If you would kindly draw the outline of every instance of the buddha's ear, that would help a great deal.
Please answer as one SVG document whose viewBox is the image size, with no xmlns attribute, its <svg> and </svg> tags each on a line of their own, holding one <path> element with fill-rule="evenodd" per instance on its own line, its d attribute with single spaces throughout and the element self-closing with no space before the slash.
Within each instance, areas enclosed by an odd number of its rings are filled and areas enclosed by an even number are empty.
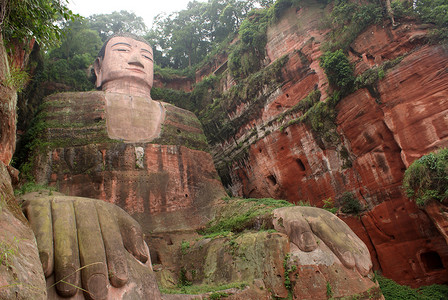
<svg viewBox="0 0 448 300">
<path fill-rule="evenodd" d="M 96 83 L 95 83 L 97 88 L 101 87 L 102 83 L 102 70 L 101 72 L 102 59 L 101 57 L 97 57 L 95 60 L 94 65 L 94 70 L 96 77 Z"/>
</svg>

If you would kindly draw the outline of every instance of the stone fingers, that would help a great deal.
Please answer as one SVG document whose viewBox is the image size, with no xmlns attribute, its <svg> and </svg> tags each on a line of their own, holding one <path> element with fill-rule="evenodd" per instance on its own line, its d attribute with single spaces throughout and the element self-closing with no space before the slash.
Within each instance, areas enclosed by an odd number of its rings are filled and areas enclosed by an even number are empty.
<svg viewBox="0 0 448 300">
<path fill-rule="evenodd" d="M 54 268 L 56 287 L 58 294 L 64 297 L 69 297 L 75 295 L 81 284 L 79 267 L 80 269 L 80 263 L 79 256 L 75 214 L 73 204 L 71 201 L 66 201 L 55 199 L 52 202 L 53 227 L 54 239 Z"/>
<path fill-rule="evenodd" d="M 316 236 L 318 236 L 332 251 L 341 261 L 344 266 L 351 269 L 355 267 L 359 270 L 362 275 L 367 275 L 372 266 L 369 252 L 365 245 L 341 219 L 327 211 L 304 207 L 301 209 L 303 214 L 309 223 L 311 228 Z"/>
<path fill-rule="evenodd" d="M 105 251 L 95 203 L 92 201 L 82 199 L 78 199 L 74 201 L 74 205 L 76 216 L 76 223 L 78 231 L 78 241 L 80 261 L 83 267 L 81 271 L 82 283 L 83 288 L 89 292 L 86 294 L 87 298 L 96 300 L 99 299 L 106 299 L 108 291 L 108 281 L 107 272 Z"/>
<path fill-rule="evenodd" d="M 312 251 L 317 248 L 317 244 L 313 233 L 308 223 L 302 215 L 296 209 L 289 207 L 284 208 L 279 208 L 274 211 L 274 227 L 279 231 L 287 234 L 291 242 L 295 244 L 299 249 L 303 251 L 308 252 Z"/>
<path fill-rule="evenodd" d="M 372 263 L 369 251 L 364 243 L 350 228 L 347 224 L 336 216 L 332 214 L 329 218 L 324 218 L 325 225 L 332 229 L 334 233 L 332 239 L 333 243 L 335 246 L 335 254 L 339 253 L 342 258 L 342 262 L 348 266 L 355 265 L 358 271 L 364 276 L 368 274 L 372 268 Z"/>
<path fill-rule="evenodd" d="M 32 200 L 32 206 L 29 200 L 24 203 L 24 211 L 29 221 L 31 227 L 35 235 L 38 247 L 39 255 L 42 265 L 45 277 L 49 277 L 53 272 L 54 268 L 53 235 L 53 231 L 51 209 L 51 203 L 47 200 Z"/>
<path fill-rule="evenodd" d="M 119 227 L 114 214 L 110 211 L 115 208 L 107 205 L 103 202 L 97 202 L 95 204 L 97 208 L 99 222 L 100 224 L 106 254 L 109 280 L 114 287 L 121 287 L 128 282 L 128 267 L 125 254 L 125 251 Z"/>
<path fill-rule="evenodd" d="M 124 211 L 120 208 L 116 207 L 114 211 L 120 227 L 121 234 L 125 248 L 136 258 L 143 263 L 146 263 L 149 257 L 145 244 L 142 231 L 140 224 L 136 221 Z"/>
</svg>

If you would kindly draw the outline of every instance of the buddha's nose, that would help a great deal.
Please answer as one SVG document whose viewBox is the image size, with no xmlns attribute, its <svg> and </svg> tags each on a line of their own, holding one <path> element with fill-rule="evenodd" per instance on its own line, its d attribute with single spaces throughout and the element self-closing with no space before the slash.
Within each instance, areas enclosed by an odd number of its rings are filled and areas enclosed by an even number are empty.
<svg viewBox="0 0 448 300">
<path fill-rule="evenodd" d="M 135 53 L 136 54 L 131 55 L 131 56 L 128 61 L 128 64 L 131 65 L 137 66 L 141 68 L 144 68 L 144 66 L 140 60 L 140 59 L 139 55 Z"/>
</svg>

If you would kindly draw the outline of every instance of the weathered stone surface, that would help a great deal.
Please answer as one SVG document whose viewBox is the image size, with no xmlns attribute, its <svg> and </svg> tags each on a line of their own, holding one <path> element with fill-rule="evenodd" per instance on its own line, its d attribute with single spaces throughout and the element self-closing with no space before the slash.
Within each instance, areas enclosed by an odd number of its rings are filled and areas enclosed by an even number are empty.
<svg viewBox="0 0 448 300">
<path fill-rule="evenodd" d="M 125 251 L 125 257 L 129 267 L 129 281 L 124 286 L 117 288 L 112 285 L 108 286 L 108 294 L 105 300 L 136 300 L 153 299 L 155 300 L 162 299 L 154 276 L 152 272 L 148 272 L 148 270 L 151 266 L 150 262 L 143 264 L 139 262 L 129 253 Z M 81 291 L 78 291 L 75 296 L 68 298 L 63 298 L 57 295 L 56 290 L 50 286 L 54 283 L 53 276 L 47 279 L 48 299 L 59 299 L 82 300 L 87 299 Z"/>
<path fill-rule="evenodd" d="M 36 237 L 41 260 L 47 280 L 48 299 L 119 299 L 160 299 L 160 294 L 149 257 L 149 250 L 143 239 L 140 225 L 121 209 L 114 205 L 95 199 L 67 196 L 57 192 L 44 190 L 19 196 L 23 202 L 24 210 Z M 95 296 L 89 297 L 82 292 L 81 288 L 89 291 Z M 55 280 L 59 282 L 62 279 L 69 284 L 59 283 L 54 287 Z"/>
<path fill-rule="evenodd" d="M 272 215 L 267 205 L 257 201 L 232 199 L 218 202 L 216 206 L 216 218 L 212 220 L 209 226 L 222 224 L 256 210 L 263 214 L 246 223 L 244 228 L 239 227 L 238 233 L 223 232 L 215 237 L 206 237 L 193 233 L 176 233 L 152 234 L 148 243 L 153 245 L 151 254 L 155 272 L 161 287 L 167 289 L 173 288 L 182 280 L 190 281 L 195 285 L 219 286 L 223 284 L 236 283 L 248 286 L 242 291 L 232 292 L 232 299 L 271 299 L 273 295 L 277 297 L 286 297 L 291 291 L 295 299 L 317 299 L 321 296 L 326 297 L 327 283 L 332 286 L 334 295 L 338 297 L 348 297 L 371 292 L 375 299 L 381 299 L 381 294 L 376 283 L 371 280 L 373 276 L 369 252 L 361 240 L 357 238 L 348 226 L 334 215 L 324 210 L 310 207 L 285 207 L 274 210 Z M 294 235 L 301 236 L 304 232 L 302 227 L 294 225 L 300 219 L 313 229 L 309 233 L 314 241 L 314 248 L 302 250 L 297 247 Z M 260 227 L 265 229 L 275 227 L 281 232 L 257 231 Z M 294 232 L 286 232 L 284 227 L 290 228 L 292 223 Z M 287 273 L 292 286 L 285 285 Z M 285 273 L 285 264 L 289 271 Z"/>
<path fill-rule="evenodd" d="M 46 107 L 42 112 L 46 128 L 40 137 L 43 142 L 50 145 L 34 156 L 35 177 L 39 183 L 47 183 L 52 186 L 57 186 L 60 191 L 66 194 L 100 199 L 117 204 L 137 219 L 144 227 L 146 231 L 166 231 L 196 228 L 207 222 L 205 217 L 210 207 L 205 205 L 225 194 L 217 175 L 211 156 L 206 152 L 207 146 L 199 121 L 192 113 L 165 103 L 166 117 L 163 123 L 160 136 L 150 143 L 126 143 L 108 138 L 106 129 L 105 100 L 103 92 L 57 94 L 49 97 L 45 103 Z M 192 211 L 203 211 L 203 216 Z"/>
<path fill-rule="evenodd" d="M 341 100 L 336 108 L 336 129 L 339 136 L 336 143 L 326 143 L 304 123 L 297 123 L 281 131 L 280 126 L 287 126 L 289 121 L 301 116 L 301 112 L 277 118 L 302 100 L 317 87 L 321 93 L 321 102 L 327 97 L 328 83 L 323 69 L 319 66 L 320 48 L 325 40 L 325 30 L 318 29 L 318 21 L 323 12 L 318 5 L 308 4 L 298 10 L 289 10 L 279 21 L 268 29 L 267 57 L 271 62 L 287 54 L 290 59 L 283 68 L 283 85 L 260 110 L 261 117 L 250 119 L 224 142 L 212 144 L 212 152 L 218 167 L 227 165 L 229 188 L 234 195 L 253 197 L 270 197 L 287 199 L 291 202 L 305 201 L 321 207 L 324 199 L 332 198 L 337 203 L 344 192 L 350 191 L 366 211 L 360 221 L 347 217 L 347 222 L 369 248 L 375 268 L 381 269 L 385 275 L 401 283 L 414 286 L 433 283 L 447 283 L 448 245 L 426 214 L 404 196 L 401 187 L 404 170 L 417 158 L 431 151 L 448 145 L 448 93 L 448 74 L 445 69 L 448 59 L 445 48 L 435 45 L 426 45 L 428 28 L 411 22 L 393 28 L 388 22 L 370 27 L 358 36 L 352 44 L 348 55 L 355 68 L 356 75 L 389 61 L 400 58 L 376 83 L 358 90 Z M 432 269 L 420 258 L 434 252 L 443 266 L 439 269 Z M 258 115 L 245 106 L 228 112 L 229 116 Z M 241 155 L 242 149 L 247 149 L 246 155 Z"/>
<path fill-rule="evenodd" d="M 426 203 L 424 209 L 425 211 L 428 215 L 435 225 L 440 234 L 444 237 L 448 244 L 448 210 L 446 206 L 436 201 L 429 201 L 431 202 Z"/>
<path fill-rule="evenodd" d="M 286 297 L 288 293 L 284 285 L 283 280 L 284 276 L 283 261 L 286 255 L 289 251 L 289 244 L 286 236 L 276 233 L 258 232 L 260 233 L 248 233 L 237 237 L 233 240 L 228 238 L 209 239 L 201 240 L 191 245 L 185 252 L 181 259 L 182 264 L 187 266 L 187 271 L 197 270 L 193 278 L 193 282 L 197 284 L 221 285 L 233 282 L 245 282 L 251 285 L 255 279 L 261 279 L 264 283 L 267 289 L 272 291 L 273 294 L 279 297 Z"/>
<path fill-rule="evenodd" d="M 16 110 L 17 98 L 16 89 L 1 83 L 0 88 L 0 161 L 7 165 L 9 164 L 15 149 L 16 135 Z M 10 68 L 8 64 L 8 57 L 4 46 L 2 37 L 0 37 L 0 81 L 4 83 L 9 76 L 10 78 Z"/>
<path fill-rule="evenodd" d="M 45 286 L 45 279 L 40 261 L 35 238 L 32 231 L 15 201 L 8 172 L 4 164 L 0 162 L 0 235 L 0 299 L 8 300 L 11 299 L 47 299 L 47 294 Z"/>
</svg>

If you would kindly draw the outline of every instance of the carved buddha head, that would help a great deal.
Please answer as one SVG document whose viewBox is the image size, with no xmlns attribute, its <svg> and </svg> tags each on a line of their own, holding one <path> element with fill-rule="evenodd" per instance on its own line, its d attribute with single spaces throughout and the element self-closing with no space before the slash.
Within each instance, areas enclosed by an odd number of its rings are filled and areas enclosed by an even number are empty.
<svg viewBox="0 0 448 300">
<path fill-rule="evenodd" d="M 107 91 L 128 94 L 146 96 L 150 97 L 150 93 L 153 83 L 153 54 L 152 47 L 145 41 L 139 37 L 126 34 L 113 36 L 105 42 L 99 53 L 94 65 L 94 69 L 96 76 L 96 86 L 104 91 Z"/>
</svg>

